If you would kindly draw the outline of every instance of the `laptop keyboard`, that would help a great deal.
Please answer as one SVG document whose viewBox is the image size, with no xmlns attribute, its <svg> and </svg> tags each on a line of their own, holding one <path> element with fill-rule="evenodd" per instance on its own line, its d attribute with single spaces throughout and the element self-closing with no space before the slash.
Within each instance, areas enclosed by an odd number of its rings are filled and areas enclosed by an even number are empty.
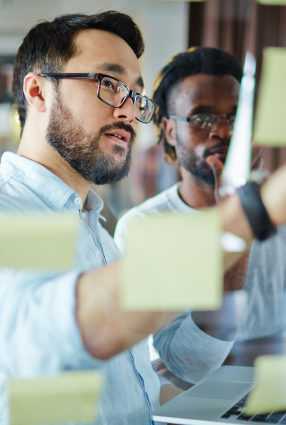
<svg viewBox="0 0 286 425">
<path fill-rule="evenodd" d="M 247 394 L 226 412 L 222 417 L 223 418 L 228 419 L 232 417 L 232 419 L 247 421 L 252 422 L 257 422 L 273 424 L 286 424 L 286 411 L 273 411 L 267 414 L 256 414 L 251 416 L 247 416 L 243 414 L 245 404 L 248 394 Z"/>
</svg>

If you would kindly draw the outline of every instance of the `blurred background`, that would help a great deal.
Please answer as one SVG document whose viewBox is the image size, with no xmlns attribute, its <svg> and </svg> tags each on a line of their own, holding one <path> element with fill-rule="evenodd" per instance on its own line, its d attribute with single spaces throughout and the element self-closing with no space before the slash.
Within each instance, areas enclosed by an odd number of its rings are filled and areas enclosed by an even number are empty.
<svg viewBox="0 0 286 425">
<path fill-rule="evenodd" d="M 145 53 L 139 61 L 146 84 L 146 94 L 150 96 L 152 92 L 152 83 L 155 76 L 171 56 L 192 46 L 204 46 L 219 47 L 231 53 L 243 64 L 246 50 L 249 47 L 255 54 L 257 61 L 257 88 L 259 88 L 259 81 L 263 48 L 267 46 L 276 46 L 285 47 L 286 21 L 286 6 L 264 6 L 252 0 L 213 0 L 185 2 L 181 1 L 142 0 L 68 0 L 0 0 L 0 155 L 7 150 L 16 151 L 19 141 L 19 127 L 17 115 L 13 105 L 11 91 L 13 60 L 26 32 L 38 21 L 42 19 L 49 20 L 60 14 L 81 12 L 92 13 L 113 9 L 130 14 L 142 30 L 146 46 Z M 146 125 L 140 124 L 138 130 L 138 136 L 134 151 L 133 167 L 129 177 L 117 184 L 97 188 L 98 193 L 103 197 L 107 207 L 105 212 L 109 225 L 108 229 L 112 235 L 116 220 L 124 211 L 169 187 L 180 178 L 177 168 L 166 164 L 163 160 L 162 147 L 157 145 L 157 137 L 153 124 Z M 286 159 L 286 150 L 282 148 L 265 148 L 263 151 L 264 167 L 271 171 L 277 168 Z"/>
</svg>

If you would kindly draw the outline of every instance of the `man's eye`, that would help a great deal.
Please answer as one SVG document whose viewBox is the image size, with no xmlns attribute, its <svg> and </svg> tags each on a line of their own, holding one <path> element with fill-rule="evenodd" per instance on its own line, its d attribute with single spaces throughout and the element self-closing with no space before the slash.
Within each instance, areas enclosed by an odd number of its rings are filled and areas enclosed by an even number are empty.
<svg viewBox="0 0 286 425">
<path fill-rule="evenodd" d="M 203 124 L 206 120 L 205 116 L 197 115 L 198 116 L 194 116 L 193 119 L 194 123 L 199 124 L 199 125 Z"/>
<path fill-rule="evenodd" d="M 199 125 L 204 126 L 210 125 L 211 118 L 210 115 L 206 114 L 199 114 L 201 115 L 194 116 L 194 122 Z"/>
<path fill-rule="evenodd" d="M 103 80 L 102 83 L 103 86 L 110 89 L 114 90 L 114 86 L 112 82 L 108 80 Z"/>
<path fill-rule="evenodd" d="M 233 125 L 235 120 L 235 115 L 231 115 L 228 117 L 228 121 L 230 125 Z"/>
</svg>

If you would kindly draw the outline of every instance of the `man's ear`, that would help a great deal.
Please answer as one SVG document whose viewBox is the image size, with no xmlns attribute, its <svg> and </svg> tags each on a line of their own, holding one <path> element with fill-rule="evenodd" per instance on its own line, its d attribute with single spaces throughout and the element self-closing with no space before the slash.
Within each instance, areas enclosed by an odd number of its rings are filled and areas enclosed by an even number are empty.
<svg viewBox="0 0 286 425">
<path fill-rule="evenodd" d="M 26 99 L 28 104 L 31 108 L 35 109 L 39 112 L 46 112 L 46 105 L 45 92 L 46 82 L 44 77 L 38 76 L 35 72 L 31 72 L 26 75 L 24 80 L 24 84 L 23 88 Z"/>
<path fill-rule="evenodd" d="M 162 127 L 163 131 L 168 143 L 172 146 L 176 147 L 176 130 L 175 123 L 173 119 L 169 119 L 165 117 L 163 117 L 162 120 Z"/>
</svg>

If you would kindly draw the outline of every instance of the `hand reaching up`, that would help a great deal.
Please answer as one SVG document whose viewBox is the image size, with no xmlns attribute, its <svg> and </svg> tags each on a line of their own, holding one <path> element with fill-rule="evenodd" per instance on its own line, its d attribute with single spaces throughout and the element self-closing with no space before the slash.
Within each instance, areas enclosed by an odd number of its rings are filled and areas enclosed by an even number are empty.
<svg viewBox="0 0 286 425">
<path fill-rule="evenodd" d="M 224 165 L 219 159 L 214 156 L 210 155 L 212 156 L 207 157 L 206 161 L 211 168 L 212 169 L 215 181 L 215 186 L 214 193 L 217 204 L 218 203 L 222 200 L 222 198 L 219 194 L 219 189 L 221 185 L 221 174 L 223 170 Z"/>
</svg>

